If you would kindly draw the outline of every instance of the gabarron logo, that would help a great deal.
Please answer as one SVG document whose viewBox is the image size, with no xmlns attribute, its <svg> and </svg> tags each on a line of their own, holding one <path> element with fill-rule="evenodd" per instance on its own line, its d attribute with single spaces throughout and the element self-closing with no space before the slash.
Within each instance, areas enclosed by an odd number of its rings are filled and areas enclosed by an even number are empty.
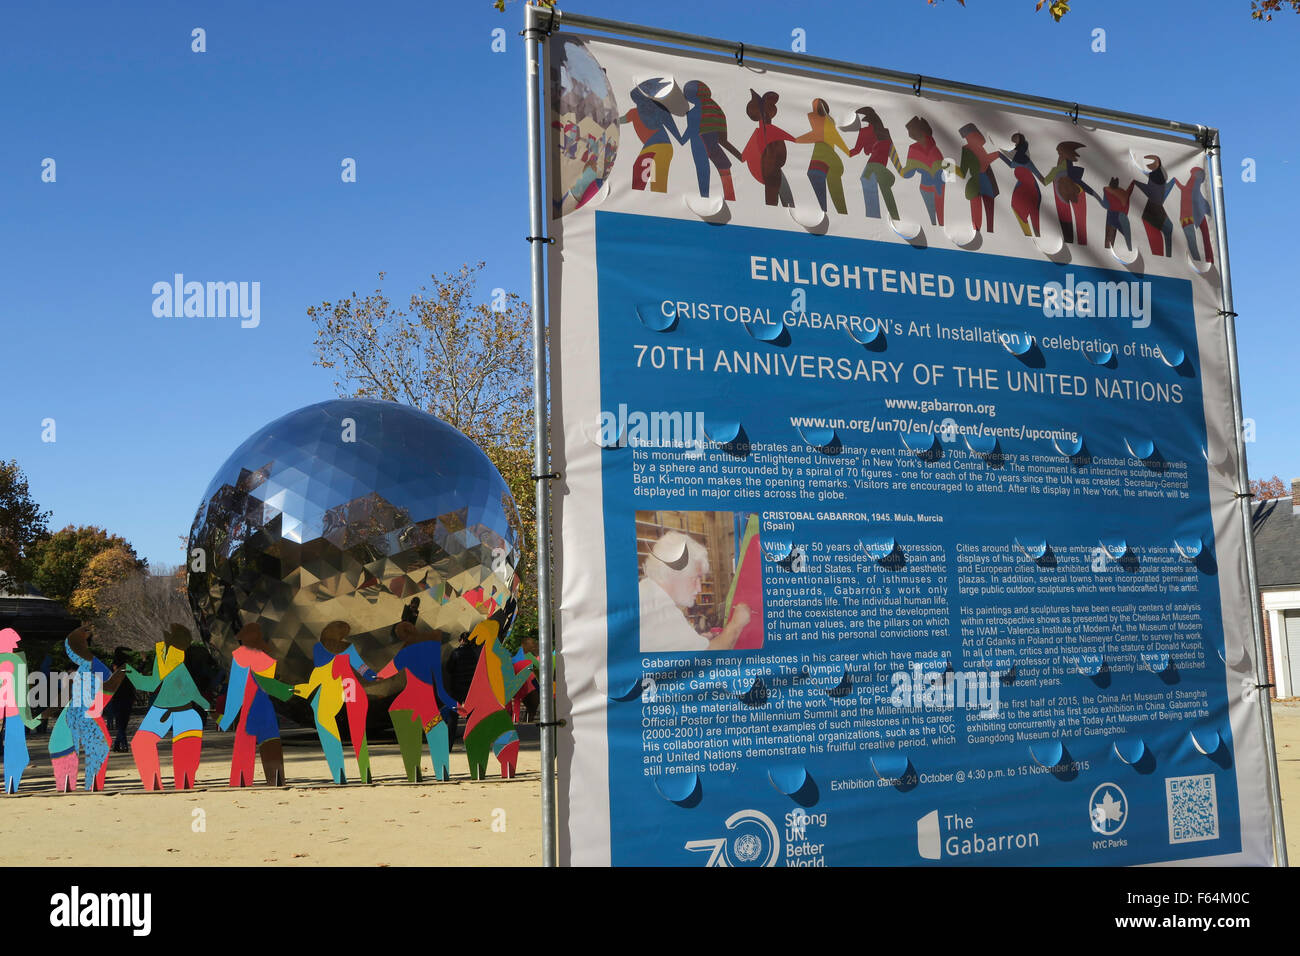
<svg viewBox="0 0 1300 956">
<path fill-rule="evenodd" d="M 629 410 L 625 404 L 620 404 L 616 411 L 601 410 L 598 422 L 599 444 L 605 448 L 634 447 L 673 448 L 702 450 L 706 440 L 703 412 L 657 410 L 653 411 Z"/>
<path fill-rule="evenodd" d="M 1034 849 L 1041 845 L 1037 831 L 1029 831 L 994 834 L 977 832 L 975 817 L 952 813 L 942 814 L 936 808 L 916 821 L 918 854 L 922 859 L 939 860 L 945 857 L 975 857 L 1014 850 Z"/>
</svg>

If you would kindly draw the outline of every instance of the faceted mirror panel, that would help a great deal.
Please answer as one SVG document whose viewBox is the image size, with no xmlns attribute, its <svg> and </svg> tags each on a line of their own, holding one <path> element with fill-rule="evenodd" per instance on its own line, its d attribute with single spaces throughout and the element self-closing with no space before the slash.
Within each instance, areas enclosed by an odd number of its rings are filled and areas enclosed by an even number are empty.
<svg viewBox="0 0 1300 956">
<path fill-rule="evenodd" d="M 445 632 L 453 641 L 505 605 L 518 591 L 521 527 L 509 488 L 485 454 L 460 432 L 435 417 L 408 406 L 383 401 L 346 399 L 322 402 L 285 415 L 253 434 L 226 460 L 203 495 L 190 534 L 189 599 L 202 635 L 228 666 L 241 626 L 258 621 L 278 663 L 277 678 L 292 683 L 306 681 L 313 668 L 313 647 L 326 624 L 340 619 L 351 624 L 352 638 L 363 659 L 378 670 L 398 649 L 393 627 L 406 616 L 419 626 Z"/>
</svg>

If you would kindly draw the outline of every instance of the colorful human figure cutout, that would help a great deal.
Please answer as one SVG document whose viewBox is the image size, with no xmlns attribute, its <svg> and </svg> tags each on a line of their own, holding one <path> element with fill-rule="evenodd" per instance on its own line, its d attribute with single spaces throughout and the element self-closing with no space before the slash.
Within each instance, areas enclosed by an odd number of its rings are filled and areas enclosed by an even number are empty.
<svg viewBox="0 0 1300 956">
<path fill-rule="evenodd" d="M 1086 198 L 1089 194 L 1100 202 L 1101 198 L 1083 178 L 1084 168 L 1078 163 L 1079 153 L 1085 144 L 1065 140 L 1057 145 L 1058 163 L 1042 177 L 1044 185 L 1052 184 L 1056 208 L 1064 242 L 1087 245 L 1086 216 L 1087 211 Z"/>
<path fill-rule="evenodd" d="M 643 81 L 629 93 L 635 107 L 619 118 L 620 123 L 630 123 L 643 146 L 632 167 L 632 184 L 634 189 L 645 190 L 648 186 L 652 192 L 666 192 L 673 149 L 672 140 L 684 145 L 685 141 L 677 129 L 676 123 L 669 109 L 657 99 L 655 94 L 665 86 L 667 81 L 661 77 Z"/>
<path fill-rule="evenodd" d="M 76 668 L 69 701 L 53 726 L 48 745 L 57 791 L 70 792 L 76 789 L 79 755 L 85 756 L 85 773 L 84 786 L 86 791 L 103 791 L 112 736 L 103 715 L 104 704 L 126 677 L 123 671 L 113 672 L 95 657 L 90 647 L 91 633 L 89 628 L 82 625 L 69 634 L 64 643 L 66 653 Z"/>
<path fill-rule="evenodd" d="M 361 680 L 372 681 L 379 679 L 377 673 L 366 664 L 349 638 L 351 627 L 346 621 L 335 621 L 326 626 L 313 650 L 314 667 L 307 682 L 294 687 L 294 694 L 310 701 L 318 734 L 334 783 L 346 784 L 343 748 L 337 718 L 346 708 L 348 725 L 361 782 L 371 783 L 366 727 L 369 700 L 361 684 Z"/>
<path fill-rule="evenodd" d="M 914 116 L 906 123 L 906 130 L 913 141 L 909 149 L 902 174 L 906 178 L 919 176 L 919 189 L 932 225 L 944 226 L 944 195 L 945 191 L 944 158 L 935 140 L 930 122 L 919 116 Z"/>
<path fill-rule="evenodd" d="M 1205 180 L 1205 170 L 1198 166 L 1191 170 L 1186 184 L 1174 179 L 1174 184 L 1180 189 L 1180 223 L 1187 241 L 1189 253 L 1192 259 L 1198 261 L 1202 260 L 1201 249 L 1204 253 L 1204 261 L 1208 264 L 1213 264 L 1214 260 L 1209 228 L 1210 201 L 1203 191 Z M 1202 244 L 1198 250 L 1197 234 L 1198 229 Z"/>
<path fill-rule="evenodd" d="M 1129 212 L 1132 193 L 1136 185 L 1132 181 L 1126 189 L 1120 189 L 1118 177 L 1112 177 L 1107 186 L 1103 189 L 1102 204 L 1106 212 L 1105 231 L 1105 248 L 1112 249 L 1117 234 L 1123 237 L 1130 252 L 1134 250 L 1129 221 Z"/>
<path fill-rule="evenodd" d="M 853 156 L 861 153 L 866 156 L 866 164 L 861 175 L 861 186 L 864 198 L 865 214 L 871 218 L 880 218 L 880 201 L 882 197 L 891 220 L 898 221 L 899 215 L 893 191 L 895 180 L 894 172 L 902 175 L 902 168 L 891 135 L 873 108 L 865 106 L 856 110 L 861 122 L 856 143 L 848 155 Z"/>
<path fill-rule="evenodd" d="M 748 117 L 758 125 L 740 155 L 755 179 L 763 185 L 766 205 L 773 206 L 794 207 L 793 195 L 783 172 L 787 157 L 786 143 L 795 138 L 772 122 L 776 115 L 779 94 L 771 90 L 761 96 L 751 89 L 751 98 L 746 110 Z"/>
<path fill-rule="evenodd" d="M 464 739 L 472 779 L 484 779 L 486 772 L 489 752 L 495 754 L 500 762 L 503 778 L 514 777 L 518 757 L 519 739 L 507 705 L 531 676 L 528 670 L 516 670 L 511 656 L 502 643 L 503 631 L 513 619 L 515 604 L 513 597 L 504 607 L 470 631 L 469 639 L 482 646 L 475 672 L 462 709 L 467 718 Z"/>
<path fill-rule="evenodd" d="M 1029 155 L 1029 140 L 1021 133 L 1017 132 L 1012 135 L 1013 149 L 1001 151 L 1001 157 L 1012 169 L 1016 183 L 1012 195 L 1012 211 L 1026 237 L 1040 237 L 1041 192 L 1039 185 L 1044 179 Z"/>
<path fill-rule="evenodd" d="M 970 203 L 972 227 L 977 234 L 985 229 L 991 234 L 994 230 L 994 201 L 1000 190 L 991 166 L 1002 156 L 996 149 L 988 149 L 984 135 L 974 123 L 967 123 L 957 131 L 964 141 L 957 172 L 966 178 L 965 197 Z"/>
<path fill-rule="evenodd" d="M 1146 155 L 1148 178 L 1146 183 L 1134 182 L 1135 188 L 1147 198 L 1141 216 L 1152 254 L 1167 257 L 1172 256 L 1172 238 L 1173 224 L 1164 207 L 1164 203 L 1173 187 L 1173 183 L 1169 181 L 1160 158 L 1155 155 Z"/>
<path fill-rule="evenodd" d="M 819 98 L 812 100 L 811 111 L 807 114 L 810 130 L 794 140 L 799 143 L 813 143 L 814 147 L 807 171 L 807 175 L 822 211 L 826 212 L 828 191 L 836 212 L 842 214 L 847 213 L 842 181 L 843 163 L 837 154 L 836 149 L 848 156 L 850 150 L 843 140 L 830 114 L 830 107 L 826 100 Z"/>
<path fill-rule="evenodd" d="M 512 720 L 517 726 L 521 721 L 523 713 L 528 696 L 537 690 L 537 680 L 534 673 L 534 663 L 521 647 L 512 655 L 512 662 L 516 673 L 524 673 L 525 679 L 510 702 L 509 708 Z"/>
<path fill-rule="evenodd" d="M 683 85 L 683 94 L 689 106 L 687 114 L 684 141 L 691 146 L 700 197 L 708 198 L 710 194 L 711 169 L 716 168 L 721 183 L 724 200 L 732 202 L 735 198 L 729 151 L 739 162 L 742 156 L 729 141 L 726 114 L 712 97 L 710 87 L 702 81 L 692 80 Z"/>
<path fill-rule="evenodd" d="M 600 167 L 600 159 L 603 151 L 604 137 L 599 141 L 589 135 L 586 139 L 586 148 L 581 158 L 582 170 L 569 191 L 578 206 L 585 205 L 599 190 L 604 182 L 604 167 Z"/>
<path fill-rule="evenodd" d="M 0 726 L 4 738 L 3 769 L 5 794 L 13 794 L 18 791 L 23 773 L 30 762 L 26 739 L 26 731 L 37 728 L 39 720 L 32 718 L 28 706 L 27 684 L 28 670 L 25 655 L 17 650 L 22 637 L 12 628 L 0 629 Z"/>
<path fill-rule="evenodd" d="M 131 743 L 131 750 L 145 790 L 154 791 L 163 789 L 157 745 L 168 734 L 172 735 L 173 789 L 193 789 L 201 755 L 204 717 L 210 705 L 201 695 L 185 664 L 186 653 L 192 642 L 192 635 L 183 625 L 175 624 L 166 633 L 164 640 L 155 645 L 154 665 L 150 676 L 142 675 L 129 664 L 126 668 L 127 678 L 137 690 L 157 693 Z"/>
<path fill-rule="evenodd" d="M 253 786 L 256 758 L 259 752 L 267 785 L 280 786 L 284 785 L 284 764 L 278 721 L 270 696 L 286 701 L 294 693 L 291 686 L 275 680 L 276 661 L 258 623 L 245 624 L 237 636 L 240 646 L 233 652 L 231 671 L 227 688 L 225 710 L 219 724 L 221 731 L 236 726 L 229 786 L 244 787 Z"/>
<path fill-rule="evenodd" d="M 563 138 L 561 148 L 564 153 L 570 158 L 575 158 L 578 139 L 579 137 L 579 129 L 576 123 L 570 121 L 563 124 L 562 131 Z"/>
<path fill-rule="evenodd" d="M 392 661 L 379 672 L 378 677 L 387 678 L 405 674 L 405 686 L 390 705 L 389 711 L 409 782 L 420 782 L 423 778 L 419 763 L 425 743 L 429 746 L 435 780 L 449 780 L 449 761 L 450 741 L 448 721 L 454 714 L 455 702 L 442 683 L 442 644 L 434 632 L 417 628 L 414 624 L 404 621 L 396 625 L 396 634 L 402 646 Z"/>
</svg>

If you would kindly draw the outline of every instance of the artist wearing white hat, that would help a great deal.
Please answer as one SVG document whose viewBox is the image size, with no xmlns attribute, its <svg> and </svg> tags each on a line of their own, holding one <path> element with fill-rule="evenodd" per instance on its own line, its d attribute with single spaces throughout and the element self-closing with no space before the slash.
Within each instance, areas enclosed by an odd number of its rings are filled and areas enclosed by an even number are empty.
<svg viewBox="0 0 1300 956">
<path fill-rule="evenodd" d="M 644 652 L 719 651 L 731 650 L 752 615 L 746 604 L 734 604 L 730 619 L 720 633 L 711 637 L 696 632 L 682 610 L 691 607 L 700 593 L 703 577 L 710 571 L 707 551 L 701 543 L 679 531 L 667 531 L 654 545 L 644 563 L 644 574 L 639 583 L 640 617 L 640 650 Z"/>
</svg>

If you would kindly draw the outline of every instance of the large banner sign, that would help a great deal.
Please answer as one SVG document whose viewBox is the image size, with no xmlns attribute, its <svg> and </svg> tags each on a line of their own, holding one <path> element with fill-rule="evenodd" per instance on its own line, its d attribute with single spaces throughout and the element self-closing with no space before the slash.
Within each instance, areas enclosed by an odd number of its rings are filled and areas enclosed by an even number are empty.
<svg viewBox="0 0 1300 956">
<path fill-rule="evenodd" d="M 549 266 L 560 672 L 560 861 L 577 864 L 757 865 L 1114 865 L 1193 860 L 1235 864 L 1272 862 L 1270 815 L 1237 484 L 1237 455 L 1215 219 L 1203 146 L 1182 137 L 793 69 L 757 69 L 735 58 L 558 31 L 547 39 Z"/>
</svg>

